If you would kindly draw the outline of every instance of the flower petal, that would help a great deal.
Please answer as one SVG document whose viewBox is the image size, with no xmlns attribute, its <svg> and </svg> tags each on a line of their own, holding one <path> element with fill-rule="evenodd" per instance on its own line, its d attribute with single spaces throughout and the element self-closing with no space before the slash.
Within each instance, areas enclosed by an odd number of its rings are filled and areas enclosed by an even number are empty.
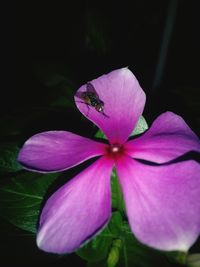
<svg viewBox="0 0 200 267">
<path fill-rule="evenodd" d="M 160 115 L 153 123 L 150 129 L 141 136 L 137 138 L 126 143 L 126 150 L 128 154 L 132 157 L 147 160 L 158 163 L 164 163 L 168 161 L 172 160 L 186 153 L 191 151 L 195 151 L 200 152 L 200 142 L 198 138 L 181 117 L 171 112 L 167 112 Z"/>
<path fill-rule="evenodd" d="M 131 71 L 127 68 L 123 68 L 118 70 L 113 71 L 106 75 L 104 75 L 90 82 L 94 88 L 96 92 L 95 93 L 104 104 L 104 111 L 102 112 L 97 111 L 94 106 L 88 105 L 81 98 L 83 92 L 89 92 L 91 85 L 87 89 L 87 85 L 83 85 L 77 92 L 75 96 L 75 101 L 77 106 L 82 113 L 99 127 L 105 134 L 111 143 L 122 143 L 126 141 L 128 137 L 131 133 L 139 118 L 143 111 L 146 97 L 144 92 L 141 88 L 137 80 Z"/>
<path fill-rule="evenodd" d="M 136 237 L 143 243 L 157 249 L 168 250 L 178 250 L 187 251 L 191 245 L 195 242 L 200 232 L 200 165 L 196 162 L 191 160 L 163 166 L 152 166 L 141 164 L 128 156 L 117 163 L 117 171 L 119 176 L 126 205 L 129 222 L 132 230 Z"/>
<path fill-rule="evenodd" d="M 101 155 L 104 153 L 106 145 L 94 141 L 66 131 L 50 131 L 37 134 L 28 139 L 20 151 L 18 158 L 19 163 L 23 165 L 27 169 L 40 172 L 52 172 L 61 171 L 67 169 L 76 165 L 90 158 Z"/>
<path fill-rule="evenodd" d="M 107 223 L 111 215 L 110 184 L 110 176 L 113 164 L 113 162 L 105 158 L 101 158 L 78 175 L 69 182 L 63 186 L 50 197 L 45 205 L 40 218 L 40 222 L 39 231 L 37 237 L 37 243 L 40 248 L 45 251 L 60 254 L 73 252 L 78 248 L 88 239 Z"/>
</svg>

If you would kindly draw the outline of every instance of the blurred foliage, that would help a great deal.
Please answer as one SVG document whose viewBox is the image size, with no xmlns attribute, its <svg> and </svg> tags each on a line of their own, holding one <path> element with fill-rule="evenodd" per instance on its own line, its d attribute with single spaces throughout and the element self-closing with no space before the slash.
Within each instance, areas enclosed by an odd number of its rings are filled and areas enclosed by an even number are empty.
<svg viewBox="0 0 200 267">
<path fill-rule="evenodd" d="M 42 201 L 49 186 L 55 179 L 58 175 L 57 173 L 49 174 L 42 174 L 32 173 L 25 171 L 24 173 L 15 175 L 11 178 L 7 184 L 0 187 L 0 212 L 1 216 L 13 224 L 22 229 L 36 234 L 36 227 L 37 223 Z"/>
<path fill-rule="evenodd" d="M 188 267 L 200 267 L 200 253 L 194 253 L 196 254 L 191 254 L 187 256 L 186 261 Z"/>
<path fill-rule="evenodd" d="M 23 168 L 18 163 L 16 160 L 19 150 L 19 148 L 16 143 L 12 142 L 8 143 L 8 142 L 6 143 L 1 143 L 0 146 L 0 175 L 2 172 L 2 174 L 6 172 L 15 172 L 20 170 Z"/>
<path fill-rule="evenodd" d="M 73 80 L 68 77 L 71 77 L 72 75 L 70 71 L 67 67 L 56 64 L 35 64 L 33 68 L 34 74 L 35 76 L 38 80 L 44 86 L 46 91 L 46 95 L 45 100 L 48 106 L 55 107 L 68 107 L 75 108 L 73 96 L 76 88 L 77 91 L 77 88 Z"/>
</svg>

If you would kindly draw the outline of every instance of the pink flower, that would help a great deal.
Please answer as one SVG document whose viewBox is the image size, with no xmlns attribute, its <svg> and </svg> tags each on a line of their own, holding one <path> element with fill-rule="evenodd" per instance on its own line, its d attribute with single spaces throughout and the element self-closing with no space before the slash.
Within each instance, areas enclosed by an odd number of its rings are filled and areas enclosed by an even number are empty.
<svg viewBox="0 0 200 267">
<path fill-rule="evenodd" d="M 109 140 L 109 144 L 97 142 L 66 131 L 50 131 L 37 134 L 30 138 L 24 145 L 19 154 L 19 162 L 27 169 L 39 172 L 56 172 L 68 169 L 94 157 L 99 157 L 95 162 L 55 192 L 47 201 L 42 211 L 37 236 L 37 245 L 44 251 L 56 253 L 70 253 L 79 248 L 83 243 L 107 224 L 111 215 L 111 199 L 110 178 L 113 167 L 116 168 L 122 190 L 129 222 L 132 231 L 141 242 L 158 249 L 167 250 L 178 250 L 187 251 L 197 238 L 200 232 L 200 165 L 193 160 L 180 161 L 175 163 L 165 164 L 190 151 L 200 151 L 200 143 L 198 138 L 187 125 L 182 118 L 171 112 L 162 113 L 153 123 L 149 130 L 140 136 L 128 141 L 130 135 L 143 111 L 145 103 L 145 95 L 134 75 L 126 67 L 102 76 L 89 82 L 95 88 L 100 104 L 100 109 L 94 105 L 85 97 L 81 99 L 77 96 L 88 96 L 83 93 L 88 91 L 85 84 L 78 91 L 75 97 L 76 105 L 82 113 L 102 130 Z M 157 164 L 145 164 L 136 159 L 143 159 Z"/>
</svg>

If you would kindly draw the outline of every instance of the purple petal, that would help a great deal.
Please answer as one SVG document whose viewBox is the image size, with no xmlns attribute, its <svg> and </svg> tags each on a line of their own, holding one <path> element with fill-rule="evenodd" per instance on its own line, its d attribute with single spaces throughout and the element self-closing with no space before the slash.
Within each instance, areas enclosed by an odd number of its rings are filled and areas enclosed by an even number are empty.
<svg viewBox="0 0 200 267">
<path fill-rule="evenodd" d="M 82 94 L 91 89 L 84 85 L 80 88 L 76 94 L 75 99 L 76 104 L 80 111 L 100 128 L 105 134 L 111 143 L 122 143 L 126 141 L 128 137 L 131 133 L 139 118 L 143 111 L 146 97 L 137 80 L 130 70 L 125 68 L 113 71 L 106 75 L 104 75 L 90 82 L 94 88 L 99 98 L 104 104 L 104 111 L 102 112 L 97 111 L 94 106 L 86 105 L 81 98 Z"/>
<path fill-rule="evenodd" d="M 157 249 L 168 250 L 174 250 L 187 251 L 196 240 L 200 232 L 200 165 L 194 161 L 186 161 L 164 166 L 151 166 L 142 164 L 129 157 L 127 157 L 118 162 L 117 167 L 117 171 L 119 176 L 126 205 L 129 223 L 134 234 L 141 242 Z"/>
<path fill-rule="evenodd" d="M 90 158 L 101 155 L 104 153 L 106 145 L 102 144 L 69 132 L 63 131 L 50 131 L 37 134 L 28 139 L 20 151 L 18 158 L 19 163 L 23 165 L 27 169 L 40 172 L 52 172 L 64 170 L 74 166 Z"/>
<path fill-rule="evenodd" d="M 147 160 L 158 163 L 163 163 L 174 159 L 186 153 L 191 151 L 195 151 L 200 152 L 200 142 L 198 138 L 181 117 L 171 112 L 167 112 L 160 115 L 153 123 L 150 129 L 141 136 L 137 138 L 126 143 L 126 150 L 128 154 L 132 157 Z"/>
<path fill-rule="evenodd" d="M 101 158 L 92 165 L 79 174 L 69 182 L 63 186 L 50 197 L 45 205 L 41 215 L 39 230 L 37 237 L 37 243 L 40 248 L 45 251 L 60 254 L 73 252 L 77 249 L 88 239 L 107 223 L 110 217 L 111 213 L 110 176 L 113 165 L 112 161 L 105 158 Z"/>
</svg>

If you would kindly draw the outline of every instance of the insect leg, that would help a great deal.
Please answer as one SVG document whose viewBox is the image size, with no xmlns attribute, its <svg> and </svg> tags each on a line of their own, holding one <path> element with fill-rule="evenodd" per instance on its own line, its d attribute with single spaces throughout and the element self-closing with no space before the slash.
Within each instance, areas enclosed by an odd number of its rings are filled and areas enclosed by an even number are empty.
<svg viewBox="0 0 200 267">
<path fill-rule="evenodd" d="M 89 113 L 90 107 L 89 109 L 89 104 L 84 103 L 87 105 L 88 109 L 88 111 L 86 116 L 87 118 Z"/>
<path fill-rule="evenodd" d="M 87 105 L 88 104 L 83 101 L 74 101 L 77 103 L 82 103 Z"/>
<path fill-rule="evenodd" d="M 107 118 L 111 118 L 103 112 L 101 113 Z"/>
</svg>

